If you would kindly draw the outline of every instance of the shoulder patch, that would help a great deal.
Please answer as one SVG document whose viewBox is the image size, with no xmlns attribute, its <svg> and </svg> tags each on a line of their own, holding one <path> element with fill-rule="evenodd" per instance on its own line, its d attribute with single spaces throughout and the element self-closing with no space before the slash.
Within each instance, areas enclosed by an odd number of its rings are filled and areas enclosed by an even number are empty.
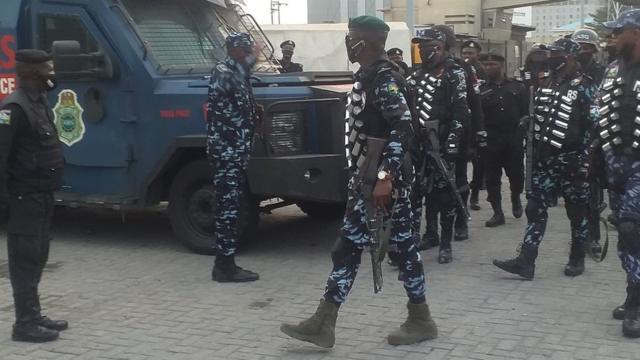
<svg viewBox="0 0 640 360">
<path fill-rule="evenodd" d="M 396 94 L 400 91 L 399 88 L 398 84 L 394 81 L 393 82 L 389 82 L 387 86 L 387 89 L 390 94 Z"/>
<path fill-rule="evenodd" d="M 10 125 L 11 119 L 11 110 L 0 110 L 0 125 Z"/>
</svg>

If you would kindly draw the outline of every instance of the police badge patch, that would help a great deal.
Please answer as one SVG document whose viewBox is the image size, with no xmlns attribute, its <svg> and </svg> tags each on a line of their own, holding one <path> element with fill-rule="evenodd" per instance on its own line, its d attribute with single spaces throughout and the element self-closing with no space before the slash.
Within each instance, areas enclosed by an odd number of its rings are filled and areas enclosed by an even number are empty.
<svg viewBox="0 0 640 360">
<path fill-rule="evenodd" d="M 53 109 L 55 116 L 55 123 L 59 136 L 61 142 L 68 146 L 71 146 L 83 139 L 85 132 L 85 127 L 82 115 L 83 115 L 84 110 L 78 102 L 77 94 L 72 90 L 65 89 L 58 94 L 58 101 Z"/>
<path fill-rule="evenodd" d="M 10 125 L 11 117 L 11 110 L 0 110 L 0 125 Z"/>
</svg>

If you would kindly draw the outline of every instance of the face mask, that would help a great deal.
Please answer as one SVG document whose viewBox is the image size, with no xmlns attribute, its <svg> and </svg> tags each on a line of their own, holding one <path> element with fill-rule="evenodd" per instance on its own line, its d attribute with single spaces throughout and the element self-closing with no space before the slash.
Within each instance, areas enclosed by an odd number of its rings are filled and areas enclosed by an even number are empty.
<svg viewBox="0 0 640 360">
<path fill-rule="evenodd" d="M 46 89 L 47 91 L 51 91 L 55 89 L 57 86 L 57 85 L 53 79 L 47 79 L 45 83 Z"/>
<path fill-rule="evenodd" d="M 248 69 L 252 69 L 255 65 L 257 62 L 257 58 L 255 55 L 251 54 L 245 57 L 245 64 L 247 68 Z"/>
<path fill-rule="evenodd" d="M 432 62 L 436 54 L 439 49 L 439 47 L 435 46 L 437 47 L 421 47 L 420 50 L 420 55 L 423 62 L 428 63 Z"/>
<path fill-rule="evenodd" d="M 355 45 L 351 46 L 347 45 L 348 58 L 351 63 L 355 63 L 366 45 L 365 41 L 363 40 L 359 40 Z"/>
<path fill-rule="evenodd" d="M 577 57 L 578 62 L 580 63 L 583 68 L 587 67 L 591 62 L 593 57 L 593 54 L 591 53 L 579 53 Z"/>
<path fill-rule="evenodd" d="M 566 58 L 564 57 L 552 57 L 554 58 L 549 58 L 548 62 L 550 69 L 554 71 L 558 71 L 562 69 L 566 64 Z"/>
</svg>

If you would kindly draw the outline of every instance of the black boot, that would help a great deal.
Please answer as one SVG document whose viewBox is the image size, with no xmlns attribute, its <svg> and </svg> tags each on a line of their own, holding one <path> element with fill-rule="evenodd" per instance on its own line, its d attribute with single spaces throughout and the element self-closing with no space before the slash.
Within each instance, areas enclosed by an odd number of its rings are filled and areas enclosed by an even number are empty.
<svg viewBox="0 0 640 360">
<path fill-rule="evenodd" d="M 635 338 L 640 338 L 640 284 L 628 284 L 627 289 L 627 300 L 625 308 L 625 315 L 622 326 L 623 333 L 626 337 Z"/>
<path fill-rule="evenodd" d="M 617 320 L 624 320 L 625 316 L 625 304 L 624 304 L 615 308 L 612 313 L 612 317 Z"/>
<path fill-rule="evenodd" d="M 437 217 L 428 216 L 431 214 L 427 213 L 426 220 L 426 230 L 423 236 L 419 245 L 419 250 L 427 250 L 439 246 L 440 242 L 440 238 L 438 234 L 438 222 Z"/>
<path fill-rule="evenodd" d="M 568 264 L 565 267 L 564 272 L 566 276 L 570 276 L 572 277 L 581 275 L 584 271 L 585 267 L 585 251 L 583 245 L 576 240 L 572 240 L 571 247 Z"/>
<path fill-rule="evenodd" d="M 469 239 L 468 226 L 468 222 L 464 215 L 465 214 L 458 214 L 458 217 L 456 218 L 455 229 L 454 240 L 457 241 L 463 241 Z"/>
<path fill-rule="evenodd" d="M 472 190 L 470 196 L 470 201 L 469 199 L 470 205 L 470 209 L 476 211 L 481 209 L 480 205 L 479 204 L 479 191 L 475 190 Z"/>
<path fill-rule="evenodd" d="M 511 195 L 512 209 L 512 213 L 514 217 L 518 219 L 522 217 L 523 213 L 523 209 L 520 197 L 520 194 L 515 193 L 517 194 L 512 193 Z"/>
<path fill-rule="evenodd" d="M 259 275 L 251 271 L 245 270 L 235 264 L 235 260 L 233 255 L 229 256 L 218 255 L 216 258 L 214 267 L 212 273 L 212 280 L 223 283 L 226 282 L 249 282 L 259 280 Z"/>
<path fill-rule="evenodd" d="M 505 223 L 505 219 L 504 214 L 501 207 L 501 202 L 499 201 L 492 201 L 491 203 L 494 213 L 493 215 L 489 220 L 485 222 L 485 226 L 488 227 L 495 227 L 506 224 Z"/>
<path fill-rule="evenodd" d="M 520 251 L 517 257 L 515 258 L 503 261 L 499 260 L 493 260 L 493 264 L 501 269 L 510 273 L 518 275 L 526 279 L 531 280 L 534 278 L 535 268 L 535 260 L 538 254 L 538 248 L 532 245 L 522 244 Z"/>
<path fill-rule="evenodd" d="M 45 316 L 43 316 L 39 319 L 38 324 L 43 327 L 51 330 L 62 331 L 67 330 L 69 326 L 67 321 L 63 320 L 52 320 Z"/>
<path fill-rule="evenodd" d="M 43 327 L 40 323 L 41 317 L 37 294 L 24 294 L 22 295 L 14 295 L 15 303 L 16 321 L 13 327 L 12 336 L 12 340 L 19 341 L 37 343 L 47 342 L 56 340 L 59 336 L 59 332 L 54 330 Z"/>
</svg>

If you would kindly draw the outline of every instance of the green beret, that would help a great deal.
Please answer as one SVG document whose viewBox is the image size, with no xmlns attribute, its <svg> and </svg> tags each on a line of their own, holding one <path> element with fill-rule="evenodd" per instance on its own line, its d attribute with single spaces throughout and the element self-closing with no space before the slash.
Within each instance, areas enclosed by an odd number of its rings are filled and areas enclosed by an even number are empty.
<svg viewBox="0 0 640 360">
<path fill-rule="evenodd" d="M 368 32 L 389 32 L 390 28 L 384 21 L 378 18 L 373 16 L 363 15 L 349 20 L 348 27 L 351 30 L 356 30 Z"/>
</svg>

